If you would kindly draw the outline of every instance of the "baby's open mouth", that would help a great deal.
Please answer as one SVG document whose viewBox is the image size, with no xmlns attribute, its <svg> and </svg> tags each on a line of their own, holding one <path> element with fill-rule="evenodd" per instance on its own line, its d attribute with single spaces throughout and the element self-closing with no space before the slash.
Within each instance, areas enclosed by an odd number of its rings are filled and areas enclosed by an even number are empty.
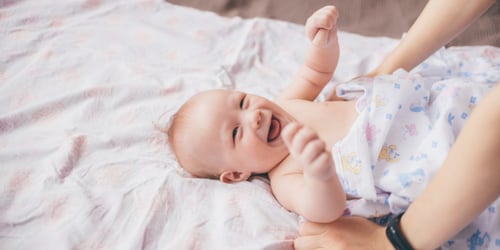
<svg viewBox="0 0 500 250">
<path fill-rule="evenodd" d="M 267 140 L 269 142 L 271 142 L 275 140 L 279 137 L 281 130 L 281 123 L 276 117 L 272 116 L 269 129 Z"/>
</svg>

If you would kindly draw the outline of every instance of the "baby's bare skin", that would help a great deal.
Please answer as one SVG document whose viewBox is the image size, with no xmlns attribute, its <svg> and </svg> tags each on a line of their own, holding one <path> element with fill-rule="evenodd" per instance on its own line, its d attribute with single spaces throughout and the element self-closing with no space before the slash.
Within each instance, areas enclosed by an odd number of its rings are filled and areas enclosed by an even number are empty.
<svg viewBox="0 0 500 250">
<path fill-rule="evenodd" d="M 269 173 L 273 194 L 284 207 L 303 216 L 308 220 L 318 222 L 330 222 L 340 217 L 344 212 L 346 196 L 336 174 L 333 161 L 329 151 L 336 142 L 345 136 L 357 116 L 354 102 L 329 102 L 319 103 L 314 101 L 325 86 L 331 79 L 338 63 L 339 49 L 336 24 L 338 15 L 337 10 L 334 6 L 327 6 L 317 11 L 307 20 L 305 29 L 311 43 L 306 52 L 304 62 L 290 84 L 279 97 L 276 103 L 252 94 L 234 91 L 214 90 L 203 92 L 196 95 L 183 105 L 184 111 L 177 115 L 185 123 L 177 126 L 182 135 L 172 133 L 178 140 L 174 139 L 177 157 L 182 166 L 193 175 L 201 177 L 216 177 L 223 182 L 232 183 L 246 180 L 254 174 Z"/>
</svg>

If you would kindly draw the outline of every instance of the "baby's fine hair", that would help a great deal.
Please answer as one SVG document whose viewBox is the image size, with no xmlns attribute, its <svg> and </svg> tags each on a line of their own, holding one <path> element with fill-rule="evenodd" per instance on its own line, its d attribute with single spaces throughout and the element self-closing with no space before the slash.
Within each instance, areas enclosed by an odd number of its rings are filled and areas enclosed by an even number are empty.
<svg viewBox="0 0 500 250">
<path fill-rule="evenodd" d="M 187 141 L 187 135 L 192 132 L 191 127 L 193 117 L 191 114 L 196 104 L 190 99 L 180 107 L 178 111 L 173 115 L 171 116 L 167 126 L 167 132 L 168 143 L 181 167 L 186 171 L 195 177 L 200 178 L 219 179 L 219 176 L 211 171 L 213 168 L 207 165 L 206 161 L 198 158 L 197 152 L 185 145 L 196 143 L 195 141 Z"/>
</svg>

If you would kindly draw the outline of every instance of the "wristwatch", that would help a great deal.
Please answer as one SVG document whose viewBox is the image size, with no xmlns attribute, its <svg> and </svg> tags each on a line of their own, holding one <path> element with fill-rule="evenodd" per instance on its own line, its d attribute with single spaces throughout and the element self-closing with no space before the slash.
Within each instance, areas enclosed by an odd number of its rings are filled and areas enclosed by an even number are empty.
<svg viewBox="0 0 500 250">
<path fill-rule="evenodd" d="M 387 225 L 386 232 L 386 234 L 389 240 L 396 250 L 413 250 L 413 248 L 406 238 L 404 236 L 401 230 L 400 224 L 400 220 L 404 213 L 404 212 L 391 219 Z"/>
</svg>

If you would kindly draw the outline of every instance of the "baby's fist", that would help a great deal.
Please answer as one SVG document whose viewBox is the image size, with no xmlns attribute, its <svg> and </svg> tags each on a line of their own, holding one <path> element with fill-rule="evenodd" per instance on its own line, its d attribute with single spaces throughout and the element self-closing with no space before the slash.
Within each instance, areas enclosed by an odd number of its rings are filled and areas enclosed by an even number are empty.
<svg viewBox="0 0 500 250">
<path fill-rule="evenodd" d="M 283 131 L 283 139 L 290 152 L 291 156 L 298 160 L 303 167 L 304 171 L 304 174 L 317 179 L 327 180 L 336 172 L 331 154 L 327 151 L 325 142 L 321 140 L 315 131 L 307 127 L 295 123 L 291 123 L 286 126 Z"/>
<path fill-rule="evenodd" d="M 332 44 L 337 37 L 337 24 L 338 12 L 336 6 L 325 6 L 314 13 L 307 19 L 305 27 L 307 36 L 312 42 L 316 46 L 324 48 L 328 47 Z"/>
</svg>

